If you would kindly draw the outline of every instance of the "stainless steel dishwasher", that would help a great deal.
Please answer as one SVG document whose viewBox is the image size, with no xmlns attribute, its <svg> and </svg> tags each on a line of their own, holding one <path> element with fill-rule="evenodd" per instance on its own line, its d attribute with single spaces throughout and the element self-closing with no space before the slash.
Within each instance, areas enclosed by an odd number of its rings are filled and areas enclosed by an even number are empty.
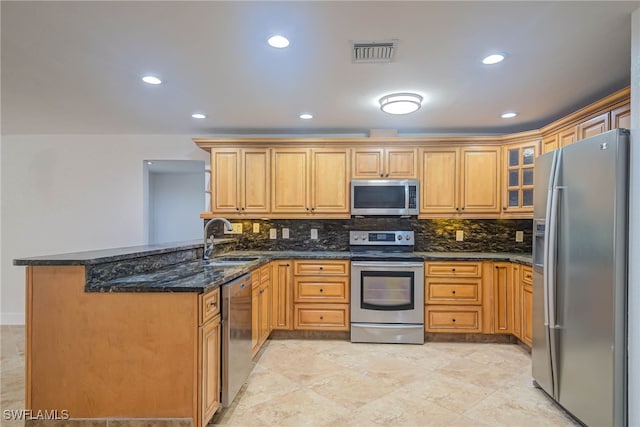
<svg viewBox="0 0 640 427">
<path fill-rule="evenodd" d="M 222 286 L 222 349 L 221 402 L 223 407 L 229 407 L 255 365 L 252 359 L 251 328 L 252 324 L 251 275 L 246 274 Z"/>
</svg>

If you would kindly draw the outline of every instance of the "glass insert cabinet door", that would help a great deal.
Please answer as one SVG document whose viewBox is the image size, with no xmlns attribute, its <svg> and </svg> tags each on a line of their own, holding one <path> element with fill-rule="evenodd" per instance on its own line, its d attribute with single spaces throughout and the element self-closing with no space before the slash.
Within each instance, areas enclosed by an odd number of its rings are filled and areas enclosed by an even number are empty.
<svg viewBox="0 0 640 427">
<path fill-rule="evenodd" d="M 532 143 L 526 143 L 515 145 L 505 147 L 504 158 L 505 156 L 505 173 L 506 191 L 503 204 L 503 211 L 508 212 L 533 212 L 534 164 L 534 159 L 539 155 L 539 141 Z"/>
</svg>

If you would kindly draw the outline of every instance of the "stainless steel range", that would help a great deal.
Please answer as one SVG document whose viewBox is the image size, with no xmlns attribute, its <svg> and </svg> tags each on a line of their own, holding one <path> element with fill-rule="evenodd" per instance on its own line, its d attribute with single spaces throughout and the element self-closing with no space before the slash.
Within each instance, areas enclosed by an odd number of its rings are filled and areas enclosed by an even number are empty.
<svg viewBox="0 0 640 427">
<path fill-rule="evenodd" d="M 351 342 L 384 343 L 401 343 L 424 344 L 424 264 L 422 258 L 413 255 L 414 241 L 414 233 L 410 231 L 350 231 L 351 269 Z"/>
</svg>

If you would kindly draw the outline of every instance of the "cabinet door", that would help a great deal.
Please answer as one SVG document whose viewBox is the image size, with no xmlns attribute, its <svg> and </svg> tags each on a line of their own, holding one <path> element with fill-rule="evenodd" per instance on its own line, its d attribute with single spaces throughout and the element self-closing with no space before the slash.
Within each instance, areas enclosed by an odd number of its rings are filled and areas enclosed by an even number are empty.
<svg viewBox="0 0 640 427">
<path fill-rule="evenodd" d="M 584 122 L 578 126 L 578 140 L 584 139 L 593 136 L 603 133 L 609 130 L 610 126 L 609 121 L 609 113 L 604 113 Z"/>
<path fill-rule="evenodd" d="M 458 188 L 459 188 L 458 151 L 456 148 L 425 148 L 420 150 L 420 181 L 421 185 L 420 192 L 420 214 L 456 213 Z"/>
<path fill-rule="evenodd" d="M 385 154 L 384 158 L 385 162 L 384 173 L 384 178 L 396 179 L 407 178 L 417 178 L 417 156 L 416 149 L 406 148 L 385 148 Z"/>
<path fill-rule="evenodd" d="M 384 178 L 384 169 L 383 158 L 384 150 L 381 148 L 359 148 L 353 150 L 353 156 L 352 179 L 367 179 Z"/>
<path fill-rule="evenodd" d="M 516 264 L 512 264 L 511 271 L 512 269 L 512 277 L 511 275 L 513 294 L 513 325 L 512 332 L 518 339 L 522 340 L 522 331 L 521 327 L 522 321 L 522 295 L 521 288 L 522 284 L 520 279 L 521 269 L 520 265 Z"/>
<path fill-rule="evenodd" d="M 575 127 L 562 130 L 558 135 L 558 143 L 559 147 L 564 147 L 573 143 L 577 141 L 577 128 Z"/>
<path fill-rule="evenodd" d="M 526 344 L 530 346 L 532 345 L 532 315 L 533 309 L 532 290 L 532 286 L 528 285 L 525 285 L 521 288 L 522 292 L 522 341 Z"/>
<path fill-rule="evenodd" d="M 534 160 L 538 153 L 539 141 L 532 141 L 503 147 L 503 167 L 504 173 L 503 177 L 505 184 L 503 191 L 503 203 L 502 208 L 504 213 L 533 213 L 534 169 Z"/>
<path fill-rule="evenodd" d="M 252 281 L 251 304 L 251 339 L 252 355 L 256 354 L 259 348 L 259 342 L 261 331 L 260 306 L 261 308 L 260 299 L 260 276 L 258 271 L 252 273 Z"/>
<path fill-rule="evenodd" d="M 511 263 L 495 263 L 494 276 L 494 333 L 511 333 L 513 329 L 513 289 Z"/>
<path fill-rule="evenodd" d="M 631 113 L 630 104 L 626 104 L 611 111 L 611 129 L 619 128 L 623 128 L 630 129 L 631 125 Z"/>
<path fill-rule="evenodd" d="M 212 212 L 229 213 L 236 213 L 240 208 L 240 185 L 239 180 L 240 150 L 236 149 L 216 149 L 211 151 L 211 208 Z"/>
<path fill-rule="evenodd" d="M 242 173 L 240 183 L 242 197 L 240 209 L 242 213 L 269 213 L 270 205 L 269 149 L 244 149 L 242 152 Z"/>
<path fill-rule="evenodd" d="M 277 213 L 304 213 L 310 211 L 308 192 L 308 185 L 310 169 L 309 154 L 309 149 L 298 149 L 294 148 L 290 149 L 277 148 L 272 150 L 272 189 L 271 193 L 272 199 L 272 212 Z"/>
<path fill-rule="evenodd" d="M 220 347 L 221 343 L 220 316 L 200 328 L 200 388 L 199 393 L 200 425 L 206 426 L 220 406 Z"/>
<path fill-rule="evenodd" d="M 312 213 L 338 213 L 349 214 L 349 153 L 348 149 L 341 149 L 312 149 L 312 166 L 313 174 L 311 188 L 312 201 L 311 206 Z"/>
<path fill-rule="evenodd" d="M 260 316 L 259 314 L 260 323 L 259 328 L 260 334 L 258 340 L 259 349 L 269 336 L 271 328 L 270 323 L 271 302 L 270 293 L 271 288 L 269 283 L 262 282 L 259 292 L 259 302 L 260 306 L 259 309 Z"/>
<path fill-rule="evenodd" d="M 466 214 L 481 213 L 500 213 L 500 200 L 499 196 L 500 188 L 500 147 L 483 147 L 481 148 L 465 148 L 461 150 L 462 169 L 461 212 Z"/>
<path fill-rule="evenodd" d="M 558 136 L 557 134 L 553 134 L 545 137 L 542 140 L 542 149 L 541 151 L 543 154 L 554 150 L 558 148 L 559 148 L 558 140 Z"/>
<path fill-rule="evenodd" d="M 292 312 L 293 308 L 292 301 L 292 261 L 288 260 L 276 261 L 272 262 L 272 268 L 271 277 L 273 294 L 272 297 L 272 329 L 278 329 L 288 330 L 292 329 Z"/>
</svg>

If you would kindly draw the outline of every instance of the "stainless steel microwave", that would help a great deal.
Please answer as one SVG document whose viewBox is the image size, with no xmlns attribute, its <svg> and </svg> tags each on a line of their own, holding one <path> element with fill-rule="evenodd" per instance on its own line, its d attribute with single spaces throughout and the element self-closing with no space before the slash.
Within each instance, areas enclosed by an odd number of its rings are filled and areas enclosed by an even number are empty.
<svg viewBox="0 0 640 427">
<path fill-rule="evenodd" d="M 363 216 L 384 215 L 397 215 L 401 216 L 418 215 L 419 205 L 419 181 L 414 179 L 403 179 L 381 180 L 376 179 L 374 180 L 351 180 L 351 215 Z"/>
</svg>

